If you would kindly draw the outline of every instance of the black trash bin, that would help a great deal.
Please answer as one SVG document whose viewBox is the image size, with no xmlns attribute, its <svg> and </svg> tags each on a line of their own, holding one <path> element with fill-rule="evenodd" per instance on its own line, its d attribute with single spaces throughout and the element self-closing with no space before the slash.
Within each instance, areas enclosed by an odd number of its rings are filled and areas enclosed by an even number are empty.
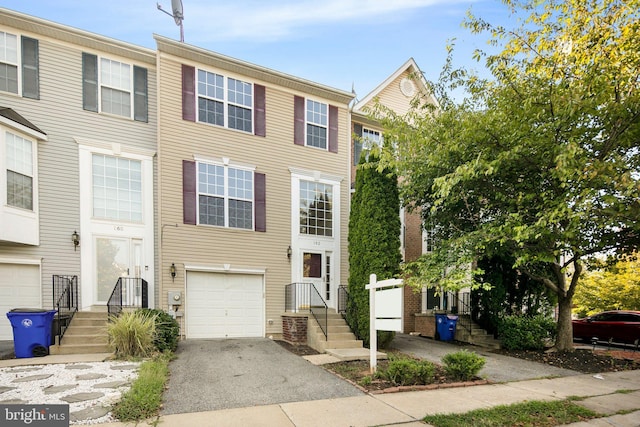
<svg viewBox="0 0 640 427">
<path fill-rule="evenodd" d="M 32 308 L 17 308 L 11 310 L 6 314 L 12 326 L 14 339 L 14 350 L 16 358 L 25 358 L 46 356 L 49 352 L 52 324 L 56 310 L 51 310 Z"/>
<path fill-rule="evenodd" d="M 454 340 L 458 316 L 454 315 L 442 314 L 436 314 L 436 330 L 440 341 L 450 341 Z"/>
</svg>

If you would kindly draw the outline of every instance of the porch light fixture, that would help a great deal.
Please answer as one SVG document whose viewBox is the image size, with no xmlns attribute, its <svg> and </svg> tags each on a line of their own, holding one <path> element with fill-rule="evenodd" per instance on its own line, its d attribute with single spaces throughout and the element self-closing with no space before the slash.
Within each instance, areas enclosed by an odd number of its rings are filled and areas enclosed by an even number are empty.
<svg viewBox="0 0 640 427">
<path fill-rule="evenodd" d="M 175 263 L 172 263 L 170 269 L 170 274 L 172 278 L 172 282 L 176 281 L 175 280 L 176 274 L 176 270 Z"/>
<path fill-rule="evenodd" d="M 289 245 L 287 249 L 287 253 L 286 251 L 287 257 L 290 261 L 291 260 L 292 254 L 292 249 L 290 245 Z"/>
<path fill-rule="evenodd" d="M 74 246 L 74 252 L 75 252 L 80 242 L 80 237 L 76 230 L 72 233 L 71 239 Z"/>
</svg>

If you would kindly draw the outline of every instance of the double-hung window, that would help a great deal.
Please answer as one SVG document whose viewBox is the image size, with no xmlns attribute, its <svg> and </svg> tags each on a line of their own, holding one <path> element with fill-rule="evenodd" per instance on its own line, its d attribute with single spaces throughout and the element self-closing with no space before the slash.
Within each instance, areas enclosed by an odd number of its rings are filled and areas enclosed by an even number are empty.
<svg viewBox="0 0 640 427">
<path fill-rule="evenodd" d="M 18 92 L 18 36 L 4 32 L 0 32 L 0 90 L 17 94 Z"/>
<path fill-rule="evenodd" d="M 294 144 L 304 146 L 318 148 L 322 150 L 334 153 L 338 153 L 338 131 L 339 109 L 335 106 L 300 96 L 294 96 Z"/>
<path fill-rule="evenodd" d="M 361 124 L 354 124 L 354 131 L 355 135 L 354 142 L 354 156 L 353 160 L 355 166 L 359 163 L 362 151 L 370 151 L 374 146 L 381 147 L 382 141 L 383 141 L 381 133 L 379 131 L 363 127 Z"/>
<path fill-rule="evenodd" d="M 148 121 L 148 104 L 147 69 L 111 59 L 97 56 L 92 54 L 83 53 L 83 108 L 88 111 L 101 112 L 129 118 L 144 122 Z"/>
<path fill-rule="evenodd" d="M 332 237 L 333 233 L 333 186 L 313 181 L 300 180 L 300 234 Z"/>
<path fill-rule="evenodd" d="M 327 104 L 307 99 L 306 106 L 306 116 L 307 120 L 306 131 L 306 145 L 327 150 L 328 108 Z"/>
<path fill-rule="evenodd" d="M 30 141 L 7 131 L 5 136 L 6 144 L 7 205 L 33 211 L 34 179 L 34 168 L 33 143 Z"/>
<path fill-rule="evenodd" d="M 0 31 L 0 91 L 18 94 L 28 98 L 39 99 L 38 53 L 38 41 L 27 37 L 19 37 L 16 35 Z"/>
<path fill-rule="evenodd" d="M 253 84 L 204 70 L 198 69 L 197 89 L 198 93 L 198 121 L 247 132 L 253 132 Z"/>
<path fill-rule="evenodd" d="M 249 169 L 237 168 L 222 164 L 204 163 L 198 163 L 198 216 L 200 224 L 212 225 L 224 227 L 246 229 L 252 230 L 254 227 L 253 223 L 254 213 L 254 172 Z"/>
</svg>

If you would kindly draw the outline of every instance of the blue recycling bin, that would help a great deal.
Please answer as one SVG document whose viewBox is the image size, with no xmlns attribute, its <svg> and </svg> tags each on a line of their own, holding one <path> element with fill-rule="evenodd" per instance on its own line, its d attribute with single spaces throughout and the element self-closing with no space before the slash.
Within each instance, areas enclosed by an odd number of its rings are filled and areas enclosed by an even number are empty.
<svg viewBox="0 0 640 427">
<path fill-rule="evenodd" d="M 454 340 L 458 316 L 445 314 L 436 314 L 436 330 L 441 341 L 450 341 Z"/>
<path fill-rule="evenodd" d="M 6 314 L 13 328 L 14 344 L 14 350 L 16 358 L 25 358 L 46 356 L 49 352 L 49 348 L 51 340 L 51 329 L 56 310 L 37 309 L 25 308 L 17 308 L 10 311 Z"/>
</svg>

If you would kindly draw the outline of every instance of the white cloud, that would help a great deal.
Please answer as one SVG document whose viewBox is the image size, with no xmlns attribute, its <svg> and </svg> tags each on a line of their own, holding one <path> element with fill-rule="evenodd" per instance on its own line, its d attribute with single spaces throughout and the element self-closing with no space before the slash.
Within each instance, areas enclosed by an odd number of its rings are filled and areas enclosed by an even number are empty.
<svg viewBox="0 0 640 427">
<path fill-rule="evenodd" d="M 266 1 L 244 0 L 214 4 L 209 1 L 183 0 L 185 19 L 184 23 L 191 40 L 214 39 L 218 40 L 239 39 L 260 41 L 267 40 L 271 41 L 285 38 L 299 30 L 312 27 L 317 28 L 323 26 L 352 20 L 360 22 L 366 22 L 372 19 L 381 19 L 414 9 L 419 9 L 437 5 L 451 5 L 452 0 L 326 0 L 318 2 L 317 0 L 276 0 Z"/>
</svg>

